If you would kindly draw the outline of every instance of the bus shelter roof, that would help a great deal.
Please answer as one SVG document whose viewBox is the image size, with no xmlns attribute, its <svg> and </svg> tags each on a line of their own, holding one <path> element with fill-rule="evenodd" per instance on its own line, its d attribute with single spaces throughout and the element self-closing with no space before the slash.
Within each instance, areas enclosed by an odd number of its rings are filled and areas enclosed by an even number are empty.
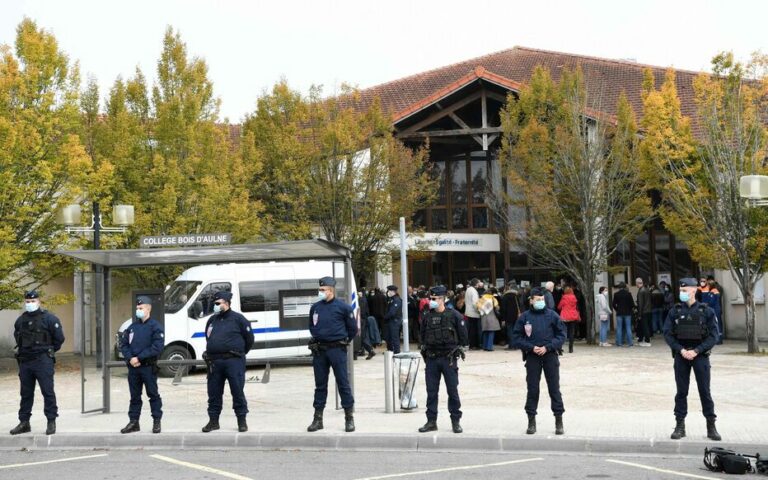
<svg viewBox="0 0 768 480">
<path fill-rule="evenodd" d="M 350 252 L 346 247 L 323 239 L 306 240 L 256 244 L 244 244 L 200 247 L 157 248 L 102 250 L 57 250 L 53 253 L 67 256 L 96 265 L 112 268 L 122 268 L 190 264 L 239 263 L 251 262 L 325 260 L 345 261 L 351 257 Z"/>
</svg>

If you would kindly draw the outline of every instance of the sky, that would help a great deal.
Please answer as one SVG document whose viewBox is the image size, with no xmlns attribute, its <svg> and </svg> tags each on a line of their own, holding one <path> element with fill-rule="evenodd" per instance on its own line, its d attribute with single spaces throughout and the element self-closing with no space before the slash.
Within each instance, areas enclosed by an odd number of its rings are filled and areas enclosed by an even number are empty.
<svg viewBox="0 0 768 480">
<path fill-rule="evenodd" d="M 364 88 L 460 61 L 518 46 L 618 59 L 631 59 L 640 63 L 694 70 L 709 70 L 710 58 L 727 49 L 743 60 L 756 50 L 768 52 L 768 37 L 765 33 L 768 2 L 753 0 L 573 1 L 455 0 L 283 0 L 277 1 L 217 0 L 2 0 L 0 4 L 0 44 L 13 45 L 16 27 L 26 15 L 56 36 L 63 51 L 80 63 L 83 78 L 96 77 L 103 97 L 118 76 L 128 79 L 139 66 L 150 79 L 154 77 L 166 26 L 178 29 L 191 54 L 206 59 L 216 95 L 222 100 L 221 116 L 235 123 L 254 110 L 257 98 L 283 77 L 293 87 L 305 93 L 312 84 L 323 85 L 325 93 L 334 93 L 343 82 Z"/>
</svg>

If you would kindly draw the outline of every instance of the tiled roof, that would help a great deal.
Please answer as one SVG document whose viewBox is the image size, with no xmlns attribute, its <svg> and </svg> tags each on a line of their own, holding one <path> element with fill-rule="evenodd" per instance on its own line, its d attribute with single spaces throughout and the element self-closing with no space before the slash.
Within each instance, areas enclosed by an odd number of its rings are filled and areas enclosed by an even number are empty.
<svg viewBox="0 0 768 480">
<path fill-rule="evenodd" d="M 376 96 L 380 97 L 384 108 L 391 113 L 395 122 L 436 100 L 442 94 L 458 86 L 472 76 L 488 80 L 515 90 L 514 86 L 528 83 L 535 66 L 541 65 L 549 69 L 554 79 L 558 80 L 563 68 L 575 69 L 577 65 L 581 66 L 590 95 L 598 100 L 602 110 L 609 115 L 615 114 L 618 97 L 624 90 L 638 118 L 642 113 L 642 101 L 640 96 L 644 70 L 649 67 L 654 73 L 657 88 L 662 84 L 667 68 L 647 65 L 632 62 L 541 50 L 523 47 L 515 47 L 510 49 L 456 63 L 361 90 L 361 103 L 367 103 Z M 685 70 L 675 70 L 677 88 L 683 115 L 695 117 L 695 107 L 693 99 L 693 81 L 699 73 Z"/>
</svg>

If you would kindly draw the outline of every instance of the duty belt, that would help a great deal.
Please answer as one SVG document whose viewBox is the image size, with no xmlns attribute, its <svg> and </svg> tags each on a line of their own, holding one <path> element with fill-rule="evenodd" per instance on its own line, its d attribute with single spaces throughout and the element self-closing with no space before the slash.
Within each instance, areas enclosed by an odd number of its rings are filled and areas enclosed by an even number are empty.
<svg viewBox="0 0 768 480">
<path fill-rule="evenodd" d="M 244 354 L 234 351 L 223 353 L 205 353 L 205 355 L 208 359 L 213 361 L 218 360 L 236 358 L 242 358 Z"/>
</svg>

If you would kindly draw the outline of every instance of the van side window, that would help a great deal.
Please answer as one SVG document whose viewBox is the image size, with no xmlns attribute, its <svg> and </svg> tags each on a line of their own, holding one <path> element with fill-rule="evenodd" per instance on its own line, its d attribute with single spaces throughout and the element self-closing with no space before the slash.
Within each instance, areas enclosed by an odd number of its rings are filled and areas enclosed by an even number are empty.
<svg viewBox="0 0 768 480">
<path fill-rule="evenodd" d="M 213 298 L 216 293 L 220 291 L 231 291 L 231 284 L 226 282 L 220 283 L 213 283 L 206 286 L 195 301 L 193 307 L 197 311 L 199 311 L 198 318 L 201 318 L 209 315 L 213 313 L 214 302 Z"/>
<path fill-rule="evenodd" d="M 279 309 L 279 290 L 291 290 L 295 288 L 295 280 L 269 280 L 267 281 L 247 281 L 239 283 L 241 306 L 242 312 L 253 312 L 276 311 Z"/>
</svg>

